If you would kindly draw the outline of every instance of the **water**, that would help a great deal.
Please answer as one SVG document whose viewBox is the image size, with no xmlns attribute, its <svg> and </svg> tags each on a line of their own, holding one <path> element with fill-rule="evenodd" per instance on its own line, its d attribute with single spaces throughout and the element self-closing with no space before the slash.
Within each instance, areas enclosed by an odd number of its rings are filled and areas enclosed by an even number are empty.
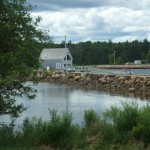
<svg viewBox="0 0 150 150">
<path fill-rule="evenodd" d="M 127 71 L 131 71 L 133 74 L 134 75 L 150 75 L 150 69 L 131 69 Z M 126 70 L 124 69 L 109 69 L 109 70 L 122 71 L 126 72 Z"/>
<path fill-rule="evenodd" d="M 106 92 L 101 91 L 97 90 L 86 89 L 73 87 L 59 84 L 45 83 L 39 83 L 35 88 L 38 90 L 37 95 L 35 99 L 30 101 L 24 98 L 22 99 L 18 99 L 17 103 L 23 103 L 25 107 L 28 107 L 28 109 L 22 113 L 21 117 L 16 120 L 16 124 L 19 125 L 21 124 L 25 117 L 31 117 L 35 116 L 40 117 L 44 120 L 48 120 L 50 118 L 48 109 L 57 109 L 59 113 L 60 112 L 65 111 L 70 112 L 72 113 L 74 118 L 73 121 L 75 123 L 82 124 L 83 120 L 84 111 L 91 108 L 94 110 L 101 116 L 102 114 L 105 110 L 106 109 L 110 108 L 111 105 L 120 105 L 120 101 L 131 101 L 129 100 L 136 101 L 140 105 L 146 105 L 147 103 L 150 104 L 150 101 L 143 99 L 142 100 L 139 98 L 129 97 L 129 95 L 122 96 L 118 94 Z M 1 116 L 0 119 L 1 122 L 9 123 L 10 121 L 8 117 L 6 116 Z"/>
<path fill-rule="evenodd" d="M 91 72 L 96 73 L 109 74 L 113 74 L 111 73 L 116 74 L 130 74 L 130 72 L 134 75 L 150 75 L 150 69 L 131 69 L 126 71 L 126 69 L 96 69 Z"/>
</svg>

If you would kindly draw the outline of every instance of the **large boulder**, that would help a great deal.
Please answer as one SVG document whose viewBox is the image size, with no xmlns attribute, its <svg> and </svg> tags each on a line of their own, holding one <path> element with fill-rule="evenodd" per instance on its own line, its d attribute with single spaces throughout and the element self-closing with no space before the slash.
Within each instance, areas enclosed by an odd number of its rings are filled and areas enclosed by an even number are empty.
<svg viewBox="0 0 150 150">
<path fill-rule="evenodd" d="M 107 81 L 104 77 L 101 81 L 102 84 L 106 84 L 107 82 Z"/>
<path fill-rule="evenodd" d="M 150 86 L 150 80 L 148 81 L 147 82 L 147 86 Z"/>
<path fill-rule="evenodd" d="M 124 80 L 126 79 L 122 76 L 121 76 L 117 78 L 119 79 L 117 80 L 121 80 L 119 81 Z"/>
<path fill-rule="evenodd" d="M 61 74 L 52 74 L 52 79 L 57 79 L 61 78 Z"/>
<path fill-rule="evenodd" d="M 78 75 L 76 76 L 75 76 L 74 80 L 77 81 L 82 77 Z"/>
</svg>

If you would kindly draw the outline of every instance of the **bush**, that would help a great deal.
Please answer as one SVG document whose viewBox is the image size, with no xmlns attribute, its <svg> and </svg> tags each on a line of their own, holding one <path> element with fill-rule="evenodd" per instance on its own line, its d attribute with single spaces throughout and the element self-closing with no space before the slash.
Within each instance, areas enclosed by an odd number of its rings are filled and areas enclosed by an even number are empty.
<svg viewBox="0 0 150 150">
<path fill-rule="evenodd" d="M 127 133 L 127 132 L 132 130 L 133 127 L 137 125 L 139 118 L 139 113 L 138 106 L 137 104 L 132 102 L 130 103 L 123 103 L 122 101 L 122 106 L 124 107 L 120 108 L 119 108 L 115 106 L 112 106 L 111 109 L 106 111 L 105 113 L 105 117 L 110 119 L 118 131 L 118 132 L 123 133 Z"/>
<path fill-rule="evenodd" d="M 101 132 L 100 130 L 102 139 L 105 143 L 113 143 L 114 141 L 115 136 L 116 138 L 116 131 L 115 127 L 111 124 L 109 124 L 104 121 L 103 122 L 101 126 Z"/>
<path fill-rule="evenodd" d="M 110 110 L 107 110 L 104 114 L 105 118 L 107 122 L 108 123 L 112 124 L 116 131 L 116 133 L 113 141 L 116 142 L 122 143 L 126 143 L 132 138 L 131 133 L 132 129 L 136 126 L 137 126 L 139 119 L 139 111 L 137 103 L 133 102 L 128 102 L 130 103 L 125 102 L 123 103 L 122 101 L 122 107 L 120 107 L 112 106 Z"/>
<path fill-rule="evenodd" d="M 145 144 L 146 146 L 150 141 L 150 106 L 146 105 L 148 106 L 146 106 L 142 108 L 141 108 L 139 117 L 139 121 L 137 125 L 137 126 L 134 127 L 132 131 L 132 134 L 135 139 L 143 141 Z"/>
<path fill-rule="evenodd" d="M 142 149 L 148 149 L 150 142 L 150 106 L 146 106 L 139 109 L 137 103 L 122 103 L 122 107 L 118 108 L 119 107 L 112 106 L 110 110 L 106 110 L 104 114 L 104 119 L 100 120 L 99 116 L 97 114 L 94 110 L 86 110 L 84 117 L 84 127 L 80 127 L 72 123 L 72 114 L 70 113 L 62 112 L 60 116 L 56 110 L 50 110 L 50 121 L 44 121 L 35 117 L 31 118 L 27 118 L 24 120 L 20 131 L 14 132 L 14 125 L 13 123 L 7 126 L 2 124 L 0 127 L 0 148 L 5 149 L 17 149 L 21 148 L 24 149 L 28 149 L 36 147 L 43 145 L 47 145 L 50 147 L 57 149 L 64 149 L 68 150 L 73 149 L 105 149 L 103 150 L 110 149 L 133 149 L 137 150 Z"/>
<path fill-rule="evenodd" d="M 92 125 L 99 121 L 99 118 L 97 114 L 94 110 L 90 109 L 91 110 L 86 110 L 84 113 L 84 123 L 87 128 L 88 128 Z"/>
<path fill-rule="evenodd" d="M 4 146 L 13 145 L 14 143 L 14 122 L 12 121 L 9 125 L 1 124 L 0 125 L 0 146 Z"/>
<path fill-rule="evenodd" d="M 72 124 L 72 114 L 64 112 L 62 112 L 62 116 L 58 115 L 56 110 L 51 110 L 53 111 L 50 111 L 51 120 L 48 124 L 47 131 L 46 131 L 48 138 L 49 144 L 53 146 L 54 147 L 69 149 L 74 146 L 76 142 L 78 137 L 78 126 Z"/>
<path fill-rule="evenodd" d="M 25 147 L 29 148 L 28 147 L 39 145 L 44 143 L 42 142 L 45 141 L 46 135 L 46 133 L 44 129 L 46 128 L 46 125 L 41 118 L 32 117 L 30 120 L 30 118 L 26 118 L 23 122 L 22 126 L 21 127 L 21 131 L 16 132 L 16 145 Z"/>
</svg>

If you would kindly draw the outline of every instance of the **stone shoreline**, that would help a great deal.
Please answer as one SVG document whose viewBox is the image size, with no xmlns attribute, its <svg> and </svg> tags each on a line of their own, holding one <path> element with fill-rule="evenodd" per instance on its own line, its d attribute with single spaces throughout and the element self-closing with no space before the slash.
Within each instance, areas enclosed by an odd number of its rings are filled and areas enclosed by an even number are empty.
<svg viewBox="0 0 150 150">
<path fill-rule="evenodd" d="M 67 75 L 63 72 L 57 72 L 49 73 L 39 72 L 37 76 L 38 80 L 44 82 L 56 83 L 60 83 L 68 85 L 76 86 L 81 87 L 92 89 L 99 89 L 111 92 L 112 93 L 123 93 L 128 96 L 129 95 L 137 96 L 139 97 L 143 97 L 146 99 L 150 99 L 150 76 L 124 75 L 100 74 L 79 73 L 68 73 L 68 75 Z"/>
</svg>

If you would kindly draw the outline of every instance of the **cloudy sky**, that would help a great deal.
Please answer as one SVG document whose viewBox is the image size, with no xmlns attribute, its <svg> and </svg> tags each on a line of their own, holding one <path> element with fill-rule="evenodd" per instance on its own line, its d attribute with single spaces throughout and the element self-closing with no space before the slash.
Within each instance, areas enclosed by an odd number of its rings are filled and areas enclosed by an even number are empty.
<svg viewBox="0 0 150 150">
<path fill-rule="evenodd" d="M 67 40 L 71 40 L 73 43 L 78 42 L 90 40 L 93 41 L 107 41 L 110 39 L 114 42 L 120 42 L 127 41 L 148 39 L 150 42 L 150 0 L 28 0 L 26 1 L 38 7 L 32 11 L 32 17 L 41 16 L 43 19 L 40 24 L 40 27 L 50 31 L 50 35 L 54 38 L 54 41 L 59 43 L 63 40 L 65 35 L 67 36 Z"/>
</svg>

